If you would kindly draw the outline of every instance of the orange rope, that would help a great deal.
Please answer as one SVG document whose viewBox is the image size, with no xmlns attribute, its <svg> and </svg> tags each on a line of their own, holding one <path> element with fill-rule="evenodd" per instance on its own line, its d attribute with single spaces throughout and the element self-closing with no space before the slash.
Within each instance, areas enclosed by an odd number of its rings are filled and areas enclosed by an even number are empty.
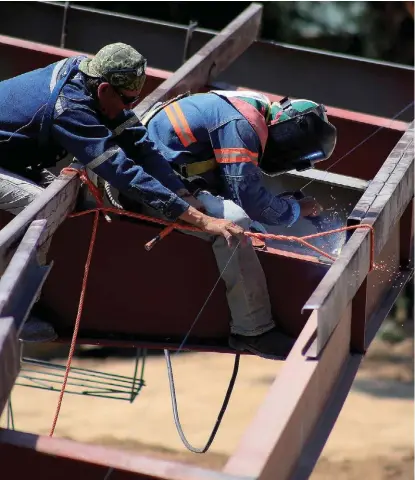
<svg viewBox="0 0 415 480">
<path fill-rule="evenodd" d="M 71 342 L 70 350 L 68 356 L 64 378 L 61 390 L 55 415 L 50 433 L 50 436 L 53 436 L 59 414 L 65 390 L 73 356 L 76 344 L 76 341 L 83 309 L 86 290 L 92 256 L 96 238 L 99 221 L 99 212 L 96 211 L 93 226 L 92 233 L 89 246 L 87 258 L 85 266 L 83 279 L 77 314 L 75 322 L 74 330 Z"/>
<path fill-rule="evenodd" d="M 162 239 L 170 233 L 176 228 L 182 230 L 197 232 L 203 231 L 197 227 L 176 223 L 172 223 L 165 220 L 159 219 L 128 211 L 109 207 L 105 207 L 99 191 L 90 179 L 84 169 L 80 170 L 72 168 L 64 168 L 61 173 L 75 173 L 79 175 L 82 182 L 87 185 L 97 202 L 98 207 L 96 208 L 70 214 L 69 217 L 77 217 L 91 213 L 95 213 L 91 237 L 84 272 L 80 297 L 70 349 L 68 356 L 64 378 L 51 430 L 49 435 L 53 436 L 59 415 L 75 349 L 77 336 L 83 309 L 86 290 L 91 262 L 99 221 L 99 213 L 101 212 L 110 220 L 106 213 L 111 213 L 132 218 L 148 221 L 163 225 L 168 225 L 156 237 L 145 245 L 146 250 L 150 250 L 155 243 Z M 370 251 L 370 267 L 369 272 L 373 270 L 374 266 L 374 230 L 373 226 L 366 224 L 354 225 L 356 226 L 342 227 L 337 229 L 305 236 L 299 237 L 280 235 L 245 232 L 246 236 L 260 239 L 281 240 L 297 242 L 334 261 L 337 259 L 311 244 L 307 240 L 327 235 L 360 228 L 370 229 L 371 248 Z"/>
</svg>

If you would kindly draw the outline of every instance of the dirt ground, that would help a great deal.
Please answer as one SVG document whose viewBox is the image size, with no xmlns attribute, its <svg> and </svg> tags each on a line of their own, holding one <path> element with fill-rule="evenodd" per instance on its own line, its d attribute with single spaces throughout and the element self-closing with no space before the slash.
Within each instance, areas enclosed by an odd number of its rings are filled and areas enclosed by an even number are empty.
<svg viewBox="0 0 415 480">
<path fill-rule="evenodd" d="M 241 436 L 264 397 L 265 393 L 281 367 L 281 363 L 253 357 L 243 357 L 236 386 L 221 428 L 209 452 L 203 455 L 195 455 L 185 450 L 175 429 L 171 408 L 164 357 L 160 355 L 148 357 L 145 372 L 146 385 L 133 403 L 74 395 L 65 395 L 55 435 L 92 443 L 114 446 L 161 458 L 176 460 L 220 470 L 237 446 Z M 408 340 L 392 346 L 375 340 L 364 361 L 349 396 L 312 475 L 311 480 L 335 479 L 340 480 L 410 480 L 414 478 L 413 436 L 413 341 Z M 173 357 L 176 388 L 183 427 L 190 442 L 199 447 L 206 442 L 218 413 L 232 370 L 232 356 L 217 354 L 184 354 Z M 42 390 L 16 386 L 12 394 L 12 403 L 16 429 L 39 434 L 49 434 L 59 394 Z M 77 366 L 124 375 L 132 375 L 134 362 L 132 358 L 89 359 L 76 359 Z M 7 424 L 4 415 L 0 425 Z"/>
</svg>

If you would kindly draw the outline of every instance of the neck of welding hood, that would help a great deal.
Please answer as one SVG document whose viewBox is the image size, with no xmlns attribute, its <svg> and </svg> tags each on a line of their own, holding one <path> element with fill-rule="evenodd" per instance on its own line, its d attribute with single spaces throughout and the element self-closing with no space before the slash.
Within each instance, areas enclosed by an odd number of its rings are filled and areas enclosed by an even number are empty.
<svg viewBox="0 0 415 480">
<path fill-rule="evenodd" d="M 327 159 L 323 150 L 318 148 L 310 149 L 301 151 L 297 149 L 288 151 L 277 147 L 270 142 L 268 142 L 264 152 L 259 162 L 259 166 L 264 173 L 270 176 L 276 176 L 291 170 L 302 171 L 314 168 L 317 163 L 324 161 Z"/>
</svg>

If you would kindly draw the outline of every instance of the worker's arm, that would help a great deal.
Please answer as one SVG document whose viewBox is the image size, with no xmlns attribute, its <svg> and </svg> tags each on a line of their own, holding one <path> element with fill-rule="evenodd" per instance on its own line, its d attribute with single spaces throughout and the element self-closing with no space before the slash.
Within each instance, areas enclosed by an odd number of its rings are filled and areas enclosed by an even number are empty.
<svg viewBox="0 0 415 480">
<path fill-rule="evenodd" d="M 78 108 L 65 109 L 60 115 L 55 118 L 52 133 L 53 139 L 74 156 L 82 163 L 119 190 L 127 193 L 138 200 L 160 211 L 168 218 L 174 220 L 188 210 L 189 204 L 152 176 L 145 172 L 143 168 L 126 155 L 130 152 L 123 150 L 116 141 L 117 130 L 113 132 L 100 122 L 94 111 L 80 104 Z M 145 126 L 134 126 L 134 133 L 135 144 L 131 146 L 129 150 L 134 150 L 135 156 L 138 162 L 140 158 L 136 151 L 142 153 L 142 159 L 147 155 L 153 155 L 154 149 L 153 144 L 149 142 Z M 181 181 L 177 185 L 177 191 L 181 188 Z M 163 163 L 169 163 L 161 157 Z M 130 125 L 133 123 L 130 115 Z M 158 156 L 155 160 L 161 162 Z M 123 128 L 128 128 L 124 124 Z"/>
<path fill-rule="evenodd" d="M 259 138 L 247 120 L 242 119 L 229 122 L 210 133 L 216 159 L 220 166 L 221 174 L 224 179 L 230 194 L 236 202 L 244 209 L 251 219 L 269 225 L 284 225 L 291 226 L 299 218 L 301 211 L 300 204 L 294 199 L 289 199 L 273 194 L 267 190 L 263 184 L 263 174 L 258 166 L 258 153 L 261 149 Z"/>
<path fill-rule="evenodd" d="M 117 142 L 134 162 L 142 166 L 145 172 L 155 178 L 174 193 L 186 190 L 185 186 L 178 176 L 174 171 L 162 152 L 157 149 L 154 143 L 150 138 L 147 130 L 134 114 L 132 111 L 124 111 L 120 116 L 124 116 L 125 120 L 121 118 L 121 126 L 114 130 L 117 136 Z M 120 119 L 118 116 L 116 124 L 120 125 Z"/>
<path fill-rule="evenodd" d="M 203 231 L 212 235 L 219 235 L 224 236 L 230 247 L 233 237 L 237 237 L 243 244 L 246 240 L 242 228 L 227 220 L 210 217 L 197 210 L 164 186 L 154 178 L 146 173 L 141 167 L 133 162 L 113 139 L 114 133 L 101 124 L 92 110 L 80 105 L 79 107 L 64 111 L 55 118 L 52 134 L 53 139 L 69 152 L 75 156 L 77 160 L 90 168 L 120 191 L 135 195 L 138 200 L 160 211 L 171 220 L 180 220 L 198 227 Z M 145 143 L 146 130 L 142 126 L 143 130 L 141 138 L 139 128 L 136 132 L 136 144 L 140 144 L 140 138 Z"/>
</svg>

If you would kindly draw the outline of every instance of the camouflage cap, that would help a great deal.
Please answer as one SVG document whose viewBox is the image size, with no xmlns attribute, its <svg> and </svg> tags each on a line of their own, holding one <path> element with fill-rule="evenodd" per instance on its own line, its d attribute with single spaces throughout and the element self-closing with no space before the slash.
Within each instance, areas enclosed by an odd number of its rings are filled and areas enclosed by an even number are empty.
<svg viewBox="0 0 415 480">
<path fill-rule="evenodd" d="M 92 59 L 88 58 L 81 61 L 79 68 L 83 73 L 91 77 L 104 79 L 113 86 L 129 90 L 140 90 L 144 83 L 146 76 L 145 72 L 147 61 L 141 54 L 132 47 L 123 43 L 114 43 L 103 47 Z"/>
</svg>

